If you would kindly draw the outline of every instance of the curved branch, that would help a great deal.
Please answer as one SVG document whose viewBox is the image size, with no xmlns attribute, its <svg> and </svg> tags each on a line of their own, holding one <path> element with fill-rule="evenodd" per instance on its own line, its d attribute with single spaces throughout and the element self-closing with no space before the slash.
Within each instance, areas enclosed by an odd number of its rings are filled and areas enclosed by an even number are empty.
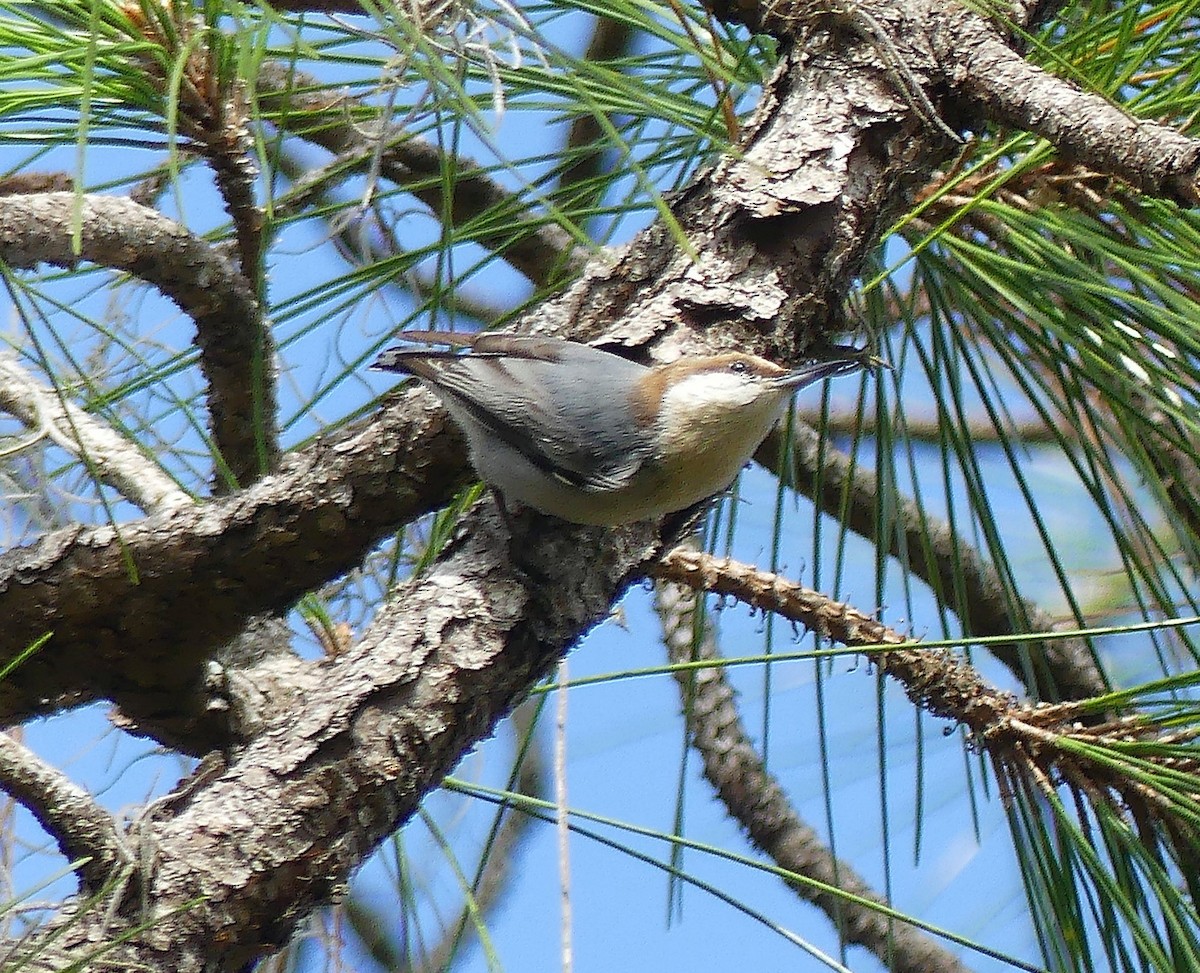
<svg viewBox="0 0 1200 973">
<path fill-rule="evenodd" d="M 133 867 L 133 859 L 112 816 L 93 801 L 90 795 L 54 767 L 45 762 L 7 733 L 0 732 L 0 788 L 24 805 L 55 840 L 68 861 L 86 860 L 79 869 L 85 894 L 95 894 Z"/>
<path fill-rule="evenodd" d="M 208 383 L 208 403 L 213 440 L 236 483 L 251 482 L 261 471 L 257 446 L 261 403 L 256 401 L 256 383 L 246 381 L 247 364 L 261 351 L 257 337 L 263 312 L 245 278 L 208 243 L 156 211 L 126 198 L 58 192 L 0 198 L 0 260 L 15 268 L 33 268 L 39 261 L 70 268 L 81 259 L 128 273 L 154 286 L 176 303 L 196 324 L 201 369 Z M 76 216 L 81 230 L 80 252 L 72 250 Z M 274 364 L 266 361 L 264 376 Z"/>
<path fill-rule="evenodd" d="M 333 99 L 321 85 L 285 68 L 266 66 L 258 77 L 258 99 L 263 110 L 276 114 L 275 122 L 289 132 L 338 156 L 339 167 L 347 172 L 368 170 L 378 159 L 379 173 L 421 200 L 438 220 L 448 216 L 451 227 L 460 227 L 485 214 L 489 223 L 505 226 L 503 230 L 471 234 L 471 239 L 498 254 L 532 282 L 542 287 L 578 274 L 587 256 L 572 236 L 556 223 L 530 215 L 531 203 L 503 187 L 472 160 L 448 155 L 426 140 L 389 126 L 386 120 L 376 122 L 377 136 L 354 123 L 345 99 Z M 454 187 L 450 200 L 446 200 L 446 185 Z M 296 90 L 308 82 L 314 91 Z"/>
</svg>

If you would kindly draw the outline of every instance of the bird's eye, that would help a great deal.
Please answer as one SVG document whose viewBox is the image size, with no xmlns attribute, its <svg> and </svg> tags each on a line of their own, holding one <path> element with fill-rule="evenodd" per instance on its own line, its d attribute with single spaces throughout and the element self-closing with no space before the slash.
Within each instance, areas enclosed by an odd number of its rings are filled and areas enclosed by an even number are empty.
<svg viewBox="0 0 1200 973">
<path fill-rule="evenodd" d="M 746 362 L 742 360 L 735 360 L 729 364 L 730 371 L 736 374 L 744 374 L 747 370 L 748 367 Z"/>
</svg>

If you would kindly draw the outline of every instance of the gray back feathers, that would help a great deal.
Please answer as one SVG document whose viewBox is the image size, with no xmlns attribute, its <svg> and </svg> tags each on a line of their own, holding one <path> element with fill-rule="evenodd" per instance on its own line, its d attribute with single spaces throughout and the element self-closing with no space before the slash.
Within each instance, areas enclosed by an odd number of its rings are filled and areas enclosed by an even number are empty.
<svg viewBox="0 0 1200 973">
<path fill-rule="evenodd" d="M 472 423 L 519 451 L 544 472 L 585 490 L 612 490 L 622 485 L 640 468 L 652 451 L 654 439 L 637 428 L 630 395 L 613 394 L 612 389 L 633 389 L 650 371 L 643 366 L 589 346 L 556 339 L 487 334 L 475 338 L 469 353 L 393 349 L 384 353 L 374 367 L 412 373 L 434 389 L 473 439 Z M 627 444 L 641 444 L 631 451 Z"/>
</svg>

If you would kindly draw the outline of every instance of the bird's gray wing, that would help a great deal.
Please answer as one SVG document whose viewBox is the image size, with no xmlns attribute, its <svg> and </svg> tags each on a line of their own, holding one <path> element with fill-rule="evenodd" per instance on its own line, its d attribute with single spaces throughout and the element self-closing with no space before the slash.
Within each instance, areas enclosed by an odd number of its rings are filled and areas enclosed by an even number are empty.
<svg viewBox="0 0 1200 973">
<path fill-rule="evenodd" d="M 644 463 L 653 445 L 645 430 L 636 428 L 627 395 L 621 393 L 646 375 L 645 367 L 586 345 L 554 339 L 491 334 L 478 336 L 469 355 L 423 350 L 392 349 L 382 355 L 375 367 L 412 373 L 426 382 L 493 435 L 521 453 L 543 472 L 575 487 L 592 493 L 621 488 Z"/>
</svg>

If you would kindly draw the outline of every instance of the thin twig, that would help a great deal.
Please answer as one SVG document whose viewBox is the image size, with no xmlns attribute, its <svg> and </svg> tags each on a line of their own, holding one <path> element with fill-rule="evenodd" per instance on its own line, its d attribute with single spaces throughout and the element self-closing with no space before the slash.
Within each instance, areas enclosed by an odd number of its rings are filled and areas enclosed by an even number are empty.
<svg viewBox="0 0 1200 973">
<path fill-rule="evenodd" d="M 879 537 L 880 485 L 874 474 L 856 463 L 804 423 L 794 423 L 791 453 L 798 490 L 813 499 L 820 509 L 840 518 L 847 528 L 874 542 L 884 543 L 892 557 L 907 556 L 908 569 L 927 582 L 950 609 L 957 612 L 965 630 L 975 636 L 1049 632 L 1057 627 L 1053 618 L 1034 603 L 1008 593 L 997 571 L 945 522 L 931 515 L 910 498 L 896 496 L 888 508 L 895 524 L 885 537 Z M 995 647 L 989 650 L 1038 698 L 1052 701 L 1084 698 L 1101 694 L 1108 687 L 1085 642 L 1075 639 L 1038 643 L 1033 637 L 1027 645 Z M 780 457 L 784 454 L 776 432 L 759 449 L 755 459 L 780 474 Z"/>
<path fill-rule="evenodd" d="M 676 672 L 691 741 L 703 759 L 705 775 L 729 811 L 759 848 L 781 867 L 818 883 L 788 882 L 793 891 L 825 912 L 846 943 L 864 946 L 897 973 L 962 973 L 967 967 L 923 933 L 865 905 L 861 900 L 883 904 L 885 900 L 847 863 L 836 858 L 814 829 L 801 820 L 778 781 L 767 771 L 742 722 L 735 694 L 721 666 Z M 690 587 L 660 582 L 654 588 L 670 662 L 720 659 L 711 624 L 704 624 L 700 638 L 695 637 L 698 598 Z M 828 885 L 844 891 L 844 896 L 828 890 Z"/>
<path fill-rule="evenodd" d="M 1024 446 L 1060 446 L 1065 432 L 1055 429 L 1038 417 L 1006 424 L 1000 429 L 987 418 L 979 417 L 968 422 L 961 430 L 963 437 L 973 443 L 1016 442 Z M 797 408 L 795 415 L 798 420 L 814 428 L 820 425 L 826 436 L 875 436 L 881 431 L 874 413 L 861 414 L 856 411 L 832 411 L 824 415 L 819 407 Z M 906 411 L 904 415 L 903 432 L 907 441 L 937 444 L 941 442 L 944 428 L 941 419 L 935 415 L 914 415 Z"/>
<path fill-rule="evenodd" d="M 559 176 L 559 190 L 579 189 L 601 175 L 605 149 L 610 147 L 604 142 L 604 130 L 593 113 L 583 113 L 574 119 L 567 138 L 564 156 L 571 160 Z M 626 52 L 635 34 L 626 20 L 598 15 L 584 59 L 590 63 L 602 63 L 612 61 Z"/>
</svg>

